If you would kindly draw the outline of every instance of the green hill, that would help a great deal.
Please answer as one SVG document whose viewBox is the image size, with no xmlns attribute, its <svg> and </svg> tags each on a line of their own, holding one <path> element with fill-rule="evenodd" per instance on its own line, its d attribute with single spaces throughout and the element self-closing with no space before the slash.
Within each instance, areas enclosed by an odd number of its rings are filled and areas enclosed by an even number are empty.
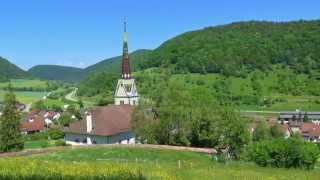
<svg viewBox="0 0 320 180">
<path fill-rule="evenodd" d="M 275 22 L 259 22 L 255 21 L 234 23 L 226 25 L 205 28 L 200 30 L 185 33 L 167 41 L 152 52 L 150 59 L 143 64 L 146 67 L 158 67 L 162 65 L 171 65 L 176 73 L 183 73 L 187 72 L 196 73 L 221 73 L 225 75 L 244 76 L 249 72 L 258 69 L 263 71 L 270 70 L 274 64 L 280 64 L 292 68 L 298 72 L 307 73 L 312 73 L 320 68 L 320 20 L 314 20 L 312 21 L 303 21 L 283 22 L 279 23 Z"/>
<path fill-rule="evenodd" d="M 117 56 L 117 57 L 110 58 L 102 61 L 89 67 L 85 68 L 83 72 L 86 74 L 96 73 L 99 72 L 118 73 L 120 72 L 121 66 L 121 56 Z M 130 54 L 130 58 L 131 66 L 133 71 L 138 70 L 139 70 L 140 66 L 140 62 L 142 62 L 147 61 L 148 57 L 151 52 L 151 50 L 137 50 L 131 53 Z"/>
<path fill-rule="evenodd" d="M 82 69 L 73 67 L 62 66 L 56 65 L 39 65 L 31 68 L 29 71 L 33 76 L 41 79 L 52 80 L 60 80 L 72 82 L 77 81 L 82 77 Z"/>
<path fill-rule="evenodd" d="M 17 66 L 8 61 L 7 59 L 0 57 L 0 80 L 3 80 L 13 78 L 29 78 L 32 76 L 29 73 L 23 70 Z"/>
<path fill-rule="evenodd" d="M 64 66 L 50 65 L 41 65 L 33 67 L 28 71 L 34 76 L 41 79 L 54 80 L 60 80 L 73 82 L 77 82 L 81 80 L 89 75 L 101 72 L 114 73 L 119 73 L 121 65 L 121 56 L 117 56 L 112 58 L 106 59 L 96 64 L 90 66 L 84 69 L 77 68 Z M 130 53 L 130 57 L 131 65 L 133 70 L 137 70 L 141 67 L 140 62 L 145 62 L 151 51 L 149 50 L 138 50 Z"/>
</svg>

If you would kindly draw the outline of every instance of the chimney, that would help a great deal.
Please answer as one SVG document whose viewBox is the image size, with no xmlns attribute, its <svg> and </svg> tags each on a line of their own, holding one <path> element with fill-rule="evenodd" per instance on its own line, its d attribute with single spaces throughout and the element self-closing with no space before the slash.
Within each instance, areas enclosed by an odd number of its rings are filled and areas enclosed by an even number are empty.
<svg viewBox="0 0 320 180">
<path fill-rule="evenodd" d="M 86 112 L 86 121 L 87 133 L 91 133 L 92 129 L 92 116 L 91 112 Z"/>
</svg>

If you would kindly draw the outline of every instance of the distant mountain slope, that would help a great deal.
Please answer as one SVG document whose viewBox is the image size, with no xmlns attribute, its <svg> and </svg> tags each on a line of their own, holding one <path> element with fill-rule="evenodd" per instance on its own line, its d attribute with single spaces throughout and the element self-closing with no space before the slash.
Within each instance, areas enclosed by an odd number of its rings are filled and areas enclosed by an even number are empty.
<svg viewBox="0 0 320 180">
<path fill-rule="evenodd" d="M 119 73 L 121 68 L 121 55 L 116 57 L 110 58 L 88 67 L 84 69 L 63 66 L 51 65 L 41 65 L 32 67 L 29 71 L 33 76 L 41 79 L 52 80 L 59 80 L 73 82 L 77 82 L 88 76 L 89 74 L 93 74 L 101 72 L 114 73 Z M 146 61 L 149 54 L 150 54 L 151 50 L 138 50 L 130 53 L 130 59 L 132 70 L 138 69 L 141 61 Z"/>
<path fill-rule="evenodd" d="M 122 56 L 118 56 L 116 57 L 110 58 L 102 61 L 89 67 L 85 68 L 83 72 L 87 75 L 92 73 L 103 72 L 119 73 L 121 69 L 121 60 Z M 130 60 L 132 71 L 138 70 L 140 66 L 139 67 L 140 62 L 145 61 L 147 60 L 149 55 L 151 52 L 151 50 L 150 50 L 140 49 L 142 50 L 137 50 L 131 53 L 130 54 Z"/>
<path fill-rule="evenodd" d="M 61 80 L 70 82 L 74 82 L 79 80 L 83 76 L 82 73 L 82 69 L 78 68 L 65 66 L 53 65 L 39 65 L 31 68 L 29 71 L 33 76 L 41 79 L 52 80 Z"/>
<path fill-rule="evenodd" d="M 9 78 L 29 78 L 32 76 L 29 73 L 23 70 L 17 66 L 8 61 L 7 59 L 0 57 L 0 78 L 1 80 Z"/>
<path fill-rule="evenodd" d="M 205 28 L 200 30 L 188 32 L 171 39 L 162 44 L 159 48 L 155 49 L 150 56 L 150 60 L 143 64 L 147 67 L 151 67 L 165 65 L 171 65 L 177 73 L 189 72 L 194 73 L 221 73 L 225 75 L 244 76 L 249 72 L 258 69 L 263 71 L 270 69 L 273 65 L 278 64 L 290 67 L 298 72 L 309 73 L 320 68 L 320 20 L 315 20 L 311 21 L 275 22 L 254 21 L 234 23 L 220 26 Z"/>
</svg>

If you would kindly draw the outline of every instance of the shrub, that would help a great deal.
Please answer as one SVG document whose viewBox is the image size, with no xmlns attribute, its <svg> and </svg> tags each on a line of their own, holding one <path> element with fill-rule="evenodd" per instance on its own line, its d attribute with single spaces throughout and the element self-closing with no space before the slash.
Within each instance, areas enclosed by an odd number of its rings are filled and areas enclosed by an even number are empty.
<svg viewBox="0 0 320 180">
<path fill-rule="evenodd" d="M 248 160 L 252 161 L 261 166 L 281 167 L 288 168 L 295 167 L 293 168 L 313 169 L 315 165 L 320 152 L 317 145 L 309 142 L 305 142 L 304 140 L 296 138 L 291 138 L 287 139 L 276 139 L 260 141 L 256 143 L 249 145 L 247 153 Z"/>
<path fill-rule="evenodd" d="M 59 140 L 55 141 L 55 146 L 66 146 L 66 142 L 63 140 Z"/>
<path fill-rule="evenodd" d="M 55 140 L 62 139 L 64 136 L 65 135 L 62 129 L 58 128 L 49 128 L 47 132 L 49 137 L 51 138 L 49 139 Z"/>
</svg>

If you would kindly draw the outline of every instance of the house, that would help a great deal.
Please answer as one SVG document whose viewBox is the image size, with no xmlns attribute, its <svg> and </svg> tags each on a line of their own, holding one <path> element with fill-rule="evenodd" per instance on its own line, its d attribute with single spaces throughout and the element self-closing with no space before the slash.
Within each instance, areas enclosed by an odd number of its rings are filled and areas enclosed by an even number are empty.
<svg viewBox="0 0 320 180">
<path fill-rule="evenodd" d="M 281 124 L 281 126 L 285 133 L 285 137 L 287 138 L 296 133 L 300 134 L 306 141 L 315 142 L 320 142 L 320 124 L 315 123 L 311 122 L 292 121 L 291 121 L 289 123 L 285 123 Z"/>
<path fill-rule="evenodd" d="M 48 111 L 50 112 L 46 112 L 44 115 L 45 121 L 46 126 L 49 126 L 53 124 L 54 122 L 55 121 L 59 119 L 61 114 L 57 112 L 52 111 Z"/>
<path fill-rule="evenodd" d="M 135 137 L 132 131 L 132 114 L 135 107 L 128 105 L 108 105 L 110 106 L 98 107 L 85 113 L 85 118 L 79 121 L 70 124 L 69 127 L 65 127 L 64 131 L 65 133 L 65 140 L 67 144 L 77 145 L 86 144 L 135 144 Z"/>
<path fill-rule="evenodd" d="M 32 134 L 38 132 L 44 131 L 45 129 L 45 120 L 44 116 L 45 112 L 36 110 L 30 113 L 21 120 L 21 131 L 25 134 Z"/>
<path fill-rule="evenodd" d="M 320 124 L 320 112 L 309 112 L 295 111 L 293 112 L 282 112 L 280 113 L 278 118 L 280 122 L 281 121 L 287 123 L 290 121 L 302 120 L 305 121 L 312 121 L 312 122 Z"/>
</svg>

